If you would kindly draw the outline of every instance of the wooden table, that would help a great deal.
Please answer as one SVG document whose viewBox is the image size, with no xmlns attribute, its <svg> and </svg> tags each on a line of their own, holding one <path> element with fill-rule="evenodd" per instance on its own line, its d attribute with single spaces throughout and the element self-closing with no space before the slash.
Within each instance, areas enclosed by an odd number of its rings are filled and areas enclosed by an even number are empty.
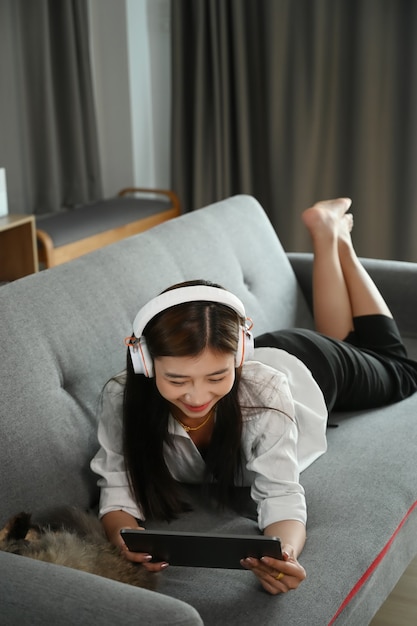
<svg viewBox="0 0 417 626">
<path fill-rule="evenodd" d="M 15 280 L 38 271 L 38 260 L 35 231 L 36 231 L 34 215 L 25 215 L 11 214 L 0 218 L 0 282 Z"/>
</svg>

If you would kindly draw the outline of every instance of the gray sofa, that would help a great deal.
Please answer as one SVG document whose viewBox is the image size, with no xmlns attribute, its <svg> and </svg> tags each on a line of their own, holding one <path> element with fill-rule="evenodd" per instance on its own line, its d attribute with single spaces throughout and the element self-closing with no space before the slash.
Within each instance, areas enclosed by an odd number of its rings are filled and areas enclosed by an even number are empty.
<svg viewBox="0 0 417 626">
<path fill-rule="evenodd" d="M 189 278 L 207 278 L 220 283 L 240 296 L 255 324 L 255 335 L 279 327 L 313 325 L 309 306 L 311 261 L 309 254 L 285 254 L 261 206 L 250 196 L 237 196 L 173 220 L 61 266 L 20 280 L 0 288 L 0 411 L 1 523 L 20 510 L 36 512 L 61 503 L 94 509 L 98 498 L 96 479 L 88 465 L 96 450 L 96 412 L 103 383 L 125 366 L 124 341 L 138 308 L 168 285 Z M 401 403 L 377 410 L 330 416 L 339 427 L 328 429 L 329 451 L 302 474 L 308 505 L 308 540 L 300 560 L 307 570 L 307 579 L 297 591 L 274 598 L 263 591 L 250 571 L 170 568 L 160 575 L 158 592 L 134 588 L 89 574 L 0 552 L 1 624 L 29 626 L 48 623 L 62 625 L 167 624 L 226 624 L 274 626 L 281 623 L 306 626 L 367 625 L 417 552 L 417 468 L 415 458 L 417 439 L 417 395 Z M 398 262 L 364 261 L 380 286 L 394 312 L 413 356 L 417 356 L 417 265 Z M 245 489 L 235 493 L 241 512 L 215 510 L 203 502 L 197 490 L 189 490 L 195 509 L 171 524 L 169 528 L 256 534 L 255 516 Z M 149 523 L 148 528 L 165 524 Z"/>
</svg>

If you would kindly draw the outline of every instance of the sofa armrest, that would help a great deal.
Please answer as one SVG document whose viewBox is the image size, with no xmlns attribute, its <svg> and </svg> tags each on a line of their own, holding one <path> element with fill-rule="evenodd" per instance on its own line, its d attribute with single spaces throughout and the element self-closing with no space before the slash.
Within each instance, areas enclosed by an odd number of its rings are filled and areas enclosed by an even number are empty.
<svg viewBox="0 0 417 626">
<path fill-rule="evenodd" d="M 297 279 L 298 283 L 312 313 L 312 267 L 313 255 L 309 253 L 297 253 L 287 253 L 287 255 L 291 264 Z"/>
<path fill-rule="evenodd" d="M 180 624 L 186 626 L 202 626 L 203 622 L 195 609 L 186 603 L 171 597 L 69 568 L 39 561 L 26 557 L 0 552 L 0 565 L 1 605 L 2 623 L 24 626 L 39 626 L 43 624 L 58 624 L 62 626 L 113 626 L 119 624 L 135 626 L 139 624 L 157 624 L 163 626 L 171 626 Z"/>
<path fill-rule="evenodd" d="M 398 324 L 401 334 L 405 337 L 417 337 L 417 264 L 399 261 L 361 258 L 362 263 L 380 290 Z M 288 253 L 288 257 L 294 270 L 302 291 L 311 308 L 312 305 L 312 293 L 311 284 L 313 255 L 309 253 Z"/>
</svg>

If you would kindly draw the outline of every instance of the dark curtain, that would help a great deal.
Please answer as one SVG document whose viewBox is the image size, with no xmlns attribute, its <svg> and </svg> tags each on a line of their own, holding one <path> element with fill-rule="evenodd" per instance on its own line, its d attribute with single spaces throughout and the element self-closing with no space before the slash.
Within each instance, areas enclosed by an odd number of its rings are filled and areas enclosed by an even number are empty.
<svg viewBox="0 0 417 626">
<path fill-rule="evenodd" d="M 0 111 L 0 166 L 6 168 L 9 205 L 9 212 L 26 213 L 46 213 L 101 197 L 101 181 L 90 65 L 87 2 L 83 0 L 0 0 L 0 64 L 1 88 Z"/>
<path fill-rule="evenodd" d="M 172 0 L 172 50 L 173 84 L 172 133 L 172 184 L 187 211 L 238 193 L 251 193 L 261 202 L 287 250 L 305 250 L 309 241 L 299 220 L 302 209 L 321 199 L 342 196 L 353 197 L 356 249 L 363 256 L 417 261 L 417 190 L 416 177 L 417 123 L 417 3 L 413 0 Z"/>
</svg>

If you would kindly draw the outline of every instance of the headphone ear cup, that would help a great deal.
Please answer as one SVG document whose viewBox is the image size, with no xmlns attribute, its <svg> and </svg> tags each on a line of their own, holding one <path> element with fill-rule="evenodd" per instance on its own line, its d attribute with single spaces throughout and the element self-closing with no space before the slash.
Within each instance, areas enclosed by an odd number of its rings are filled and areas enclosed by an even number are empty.
<svg viewBox="0 0 417 626">
<path fill-rule="evenodd" d="M 143 336 L 133 345 L 129 345 L 130 354 L 135 374 L 142 374 L 151 379 L 154 375 L 153 365 L 153 361 L 150 354 L 146 344 L 146 340 Z"/>
<path fill-rule="evenodd" d="M 239 336 L 238 345 L 235 358 L 235 367 L 237 368 L 242 366 L 244 362 L 253 358 L 254 350 L 254 339 L 252 334 L 246 326 L 241 325 L 239 331 Z"/>
</svg>

